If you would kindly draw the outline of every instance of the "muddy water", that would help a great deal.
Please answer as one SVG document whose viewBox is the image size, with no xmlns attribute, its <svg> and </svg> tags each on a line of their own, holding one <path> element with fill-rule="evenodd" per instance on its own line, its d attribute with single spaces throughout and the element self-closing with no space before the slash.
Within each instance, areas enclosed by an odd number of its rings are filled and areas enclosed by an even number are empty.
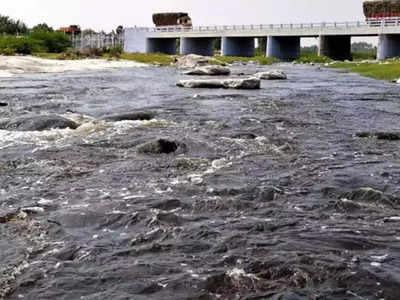
<svg viewBox="0 0 400 300">
<path fill-rule="evenodd" d="M 46 113 L 62 115 L 82 124 L 79 128 L 36 132 L 0 131 L 0 299 L 192 299 L 400 299 L 400 226 L 399 195 L 400 171 L 399 153 L 400 140 L 356 137 L 359 132 L 398 132 L 400 109 L 399 96 L 400 88 L 391 84 L 313 67 L 280 65 L 289 77 L 288 81 L 262 82 L 262 90 L 254 91 L 178 89 L 174 84 L 182 76 L 173 68 L 150 68 L 105 72 L 24 76 L 0 81 L 0 100 L 9 106 L 0 107 L 1 118 Z M 172 154 L 145 154 L 137 151 L 137 145 L 162 137 L 185 145 Z M 136 110 L 152 111 L 157 117 L 147 121 L 103 122 L 102 116 Z M 247 66 L 235 68 L 235 72 L 253 73 L 267 68 Z"/>
</svg>

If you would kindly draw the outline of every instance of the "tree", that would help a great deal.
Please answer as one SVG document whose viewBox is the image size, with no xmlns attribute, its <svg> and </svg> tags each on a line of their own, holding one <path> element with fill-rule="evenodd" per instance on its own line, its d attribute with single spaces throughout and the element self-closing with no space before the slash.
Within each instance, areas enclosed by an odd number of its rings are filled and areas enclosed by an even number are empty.
<svg viewBox="0 0 400 300">
<path fill-rule="evenodd" d="M 94 35 L 98 33 L 92 29 L 86 29 L 82 31 L 82 35 L 86 36 L 87 35 Z"/>
<path fill-rule="evenodd" d="M 119 25 L 116 29 L 116 33 L 119 35 L 121 35 L 122 34 L 124 29 L 122 25 Z"/>
<path fill-rule="evenodd" d="M 32 28 L 32 32 L 54 32 L 54 29 L 46 24 L 47 23 L 42 23 L 37 25 Z"/>
<path fill-rule="evenodd" d="M 351 46 L 352 52 L 361 53 L 370 52 L 374 52 L 376 51 L 376 47 L 373 45 L 366 42 L 353 42 Z"/>
<path fill-rule="evenodd" d="M 0 34 L 6 34 L 13 35 L 20 34 L 24 34 L 28 32 L 28 28 L 25 23 L 19 20 L 16 21 L 7 16 L 0 15 Z"/>
</svg>

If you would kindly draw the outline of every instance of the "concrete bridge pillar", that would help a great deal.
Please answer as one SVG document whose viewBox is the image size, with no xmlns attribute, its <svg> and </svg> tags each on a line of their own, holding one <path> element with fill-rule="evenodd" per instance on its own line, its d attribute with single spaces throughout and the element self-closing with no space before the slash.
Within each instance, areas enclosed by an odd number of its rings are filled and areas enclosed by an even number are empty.
<svg viewBox="0 0 400 300">
<path fill-rule="evenodd" d="M 400 57 L 400 34 L 381 34 L 383 35 L 379 35 L 378 52 L 377 58 L 380 60 L 385 59 L 396 57 Z"/>
<path fill-rule="evenodd" d="M 182 55 L 193 54 L 201 55 L 206 56 L 213 56 L 214 54 L 214 38 L 181 38 L 180 43 L 180 52 Z"/>
<path fill-rule="evenodd" d="M 223 37 L 222 39 L 221 52 L 222 56 L 232 56 L 249 57 L 253 57 L 255 54 L 255 39 L 250 37 Z"/>
<path fill-rule="evenodd" d="M 275 57 L 282 60 L 294 60 L 300 57 L 300 37 L 293 37 L 285 36 L 279 37 L 269 36 L 267 43 L 267 50 L 266 57 Z"/>
<path fill-rule="evenodd" d="M 174 38 L 148 38 L 146 41 L 146 53 L 162 53 L 172 55 L 176 54 L 176 39 Z"/>
<path fill-rule="evenodd" d="M 334 60 L 352 60 L 351 49 L 351 36 L 331 36 L 321 35 L 319 38 L 319 48 L 318 55 L 322 56 L 326 56 Z"/>
</svg>

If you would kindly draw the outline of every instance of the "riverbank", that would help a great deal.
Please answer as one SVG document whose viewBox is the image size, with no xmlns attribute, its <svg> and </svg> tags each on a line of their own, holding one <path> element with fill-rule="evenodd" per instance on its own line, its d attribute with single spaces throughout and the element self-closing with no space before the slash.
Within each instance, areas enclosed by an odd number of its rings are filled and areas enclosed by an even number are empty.
<svg viewBox="0 0 400 300">
<path fill-rule="evenodd" d="M 378 79 L 378 80 L 397 81 L 400 77 L 400 60 L 396 59 L 389 60 L 380 62 L 376 61 L 352 62 L 336 62 L 329 65 L 330 68 L 341 69 L 345 72 L 357 73 L 362 76 Z"/>
<path fill-rule="evenodd" d="M 48 59 L 30 56 L 0 56 L 0 77 L 9 77 L 29 73 L 59 73 L 71 71 L 90 71 L 134 67 L 144 67 L 148 65 L 146 64 L 134 61 L 124 60 L 91 59 L 73 60 L 66 60 Z"/>
</svg>

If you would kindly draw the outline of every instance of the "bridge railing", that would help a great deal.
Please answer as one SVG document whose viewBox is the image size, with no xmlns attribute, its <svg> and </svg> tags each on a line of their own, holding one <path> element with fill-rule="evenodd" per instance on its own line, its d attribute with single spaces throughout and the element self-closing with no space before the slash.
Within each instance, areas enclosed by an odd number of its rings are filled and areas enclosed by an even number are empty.
<svg viewBox="0 0 400 300">
<path fill-rule="evenodd" d="M 147 31 L 152 32 L 209 32 L 232 31 L 256 31 L 269 30 L 274 31 L 296 29 L 296 30 L 300 29 L 333 28 L 346 28 L 369 27 L 387 27 L 400 26 L 400 18 L 393 18 L 389 19 L 374 19 L 365 21 L 347 22 L 333 22 L 311 23 L 307 23 L 293 24 L 289 23 L 285 24 L 271 24 L 249 25 L 204 26 L 193 27 L 173 26 L 166 26 L 151 28 L 146 28 Z"/>
</svg>

